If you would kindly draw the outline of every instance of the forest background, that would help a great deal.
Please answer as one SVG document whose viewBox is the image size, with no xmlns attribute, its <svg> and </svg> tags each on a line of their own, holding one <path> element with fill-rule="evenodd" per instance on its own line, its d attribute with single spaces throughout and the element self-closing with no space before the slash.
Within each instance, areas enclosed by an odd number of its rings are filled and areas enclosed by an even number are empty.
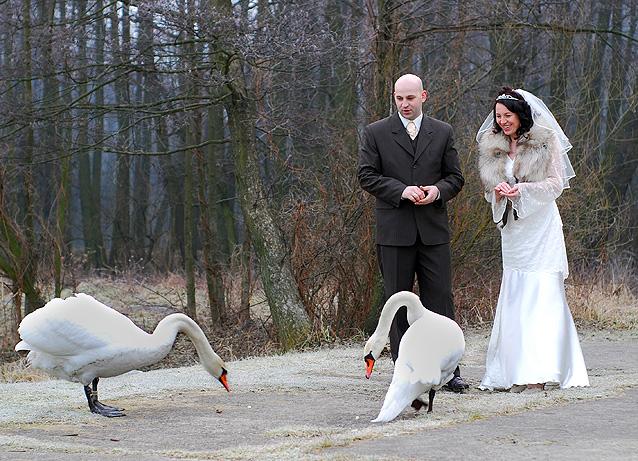
<svg viewBox="0 0 638 461">
<path fill-rule="evenodd" d="M 638 238 L 637 0 L 592 1 L 378 0 L 129 0 L 0 0 L 0 273 L 2 280 L 0 348 L 11 350 L 21 318 L 67 287 L 77 290 L 86 279 L 121 279 L 165 297 L 156 286 L 172 281 L 181 310 L 218 331 L 244 332 L 255 326 L 254 299 L 262 299 L 269 313 L 260 326 L 281 349 L 307 344 L 310 338 L 347 338 L 374 325 L 381 295 L 375 251 L 373 201 L 357 184 L 356 169 L 362 127 L 393 112 L 392 84 L 401 73 L 422 75 L 430 96 L 424 112 L 452 124 L 467 185 L 450 204 L 455 300 L 461 324 L 490 321 L 500 281 L 500 243 L 477 174 L 475 134 L 503 85 L 529 90 L 546 101 L 575 147 L 569 153 L 577 175 L 559 200 L 571 269 L 568 292 L 571 307 L 596 321 L 592 292 L 603 298 L 623 296 L 636 310 Z"/>
</svg>

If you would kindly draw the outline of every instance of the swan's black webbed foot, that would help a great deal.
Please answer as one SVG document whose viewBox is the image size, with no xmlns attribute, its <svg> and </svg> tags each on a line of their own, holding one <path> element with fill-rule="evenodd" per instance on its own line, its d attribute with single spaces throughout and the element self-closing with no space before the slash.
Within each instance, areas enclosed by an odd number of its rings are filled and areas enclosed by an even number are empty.
<svg viewBox="0 0 638 461">
<path fill-rule="evenodd" d="M 427 413 L 428 413 L 432 412 L 433 404 L 433 400 L 435 395 L 435 391 L 434 389 L 430 389 L 428 396 L 428 402 L 427 404 L 419 398 L 413 400 L 411 404 L 412 408 L 413 408 L 417 411 L 419 411 L 422 407 L 426 406 L 427 408 Z"/>
<path fill-rule="evenodd" d="M 413 408 L 417 411 L 418 411 L 426 404 L 423 402 L 418 398 L 416 400 L 415 398 L 411 404 L 412 408 Z"/>
<path fill-rule="evenodd" d="M 96 399 L 95 400 L 96 403 L 104 409 L 113 411 L 117 411 L 121 412 L 124 411 L 124 408 L 119 408 L 106 405 L 102 403 L 97 400 L 97 388 L 99 380 L 99 378 L 95 378 L 92 382 L 92 389 L 95 394 Z"/>
<path fill-rule="evenodd" d="M 125 413 L 123 413 L 123 409 L 103 404 L 97 400 L 94 401 L 95 407 L 99 410 L 99 414 L 110 417 L 114 417 L 125 416 Z"/>
<path fill-rule="evenodd" d="M 89 386 L 84 386 L 85 395 L 86 395 L 89 407 L 92 413 L 98 414 L 107 417 L 117 417 L 126 416 L 122 409 L 103 404 L 104 403 L 99 402 L 97 388 L 98 378 L 95 378 L 92 383 L 92 388 Z"/>
</svg>

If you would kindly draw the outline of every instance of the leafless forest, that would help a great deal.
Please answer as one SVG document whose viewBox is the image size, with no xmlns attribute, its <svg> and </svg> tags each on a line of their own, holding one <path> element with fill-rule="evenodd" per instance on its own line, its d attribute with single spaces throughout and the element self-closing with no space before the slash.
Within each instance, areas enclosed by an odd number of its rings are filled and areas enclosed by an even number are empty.
<svg viewBox="0 0 638 461">
<path fill-rule="evenodd" d="M 573 278 L 586 282 L 635 286 L 638 245 L 638 115 L 638 1 L 446 0 L 0 0 L 0 272 L 5 289 L 13 293 L 13 316 L 5 321 L 13 332 L 22 315 L 42 306 L 50 294 L 73 284 L 78 273 L 114 277 L 126 270 L 149 274 L 183 274 L 188 313 L 195 315 L 195 303 L 207 305 L 216 322 L 248 321 L 248 309 L 229 310 L 228 279 L 240 280 L 241 305 L 245 307 L 256 285 L 266 293 L 279 343 L 288 348 L 316 330 L 344 337 L 366 326 L 380 300 L 380 289 L 374 244 L 372 202 L 356 181 L 359 135 L 365 124 L 392 113 L 392 83 L 402 72 L 421 75 L 431 95 L 424 112 L 453 125 L 467 183 L 451 205 L 456 304 L 463 321 L 488 316 L 500 278 L 499 239 L 480 191 L 474 136 L 501 85 L 522 87 L 545 99 L 574 145 L 570 155 L 578 176 L 559 200 Z M 205 279 L 207 299 L 195 298 L 195 281 Z"/>
</svg>

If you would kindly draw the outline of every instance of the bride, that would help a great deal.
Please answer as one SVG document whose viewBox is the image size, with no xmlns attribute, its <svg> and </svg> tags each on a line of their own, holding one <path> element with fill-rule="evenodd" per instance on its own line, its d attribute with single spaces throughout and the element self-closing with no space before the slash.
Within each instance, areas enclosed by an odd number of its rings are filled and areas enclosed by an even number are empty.
<svg viewBox="0 0 638 461">
<path fill-rule="evenodd" d="M 528 91 L 502 88 L 494 103 L 492 111 L 479 130 L 477 137 L 479 148 L 479 169 L 487 200 L 491 205 L 494 221 L 501 231 L 503 273 L 498 302 L 486 359 L 486 372 L 479 387 L 483 389 L 509 389 L 514 392 L 535 388 L 589 386 L 588 376 L 574 323 L 565 297 L 564 280 L 569 274 L 560 215 L 555 201 L 575 175 L 567 154 L 572 146 L 553 116 L 542 101 Z"/>
</svg>

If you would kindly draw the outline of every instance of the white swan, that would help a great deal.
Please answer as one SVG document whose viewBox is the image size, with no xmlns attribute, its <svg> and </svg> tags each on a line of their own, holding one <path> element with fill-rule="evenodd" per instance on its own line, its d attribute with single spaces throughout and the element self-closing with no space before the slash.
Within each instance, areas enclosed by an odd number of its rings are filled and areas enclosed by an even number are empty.
<svg viewBox="0 0 638 461">
<path fill-rule="evenodd" d="M 421 395 L 429 391 L 427 412 L 431 412 L 435 392 L 450 380 L 464 352 L 465 344 L 463 333 L 457 323 L 446 317 L 427 310 L 421 303 L 418 296 L 412 292 L 402 291 L 391 296 L 384 305 L 376 330 L 364 346 L 364 359 L 366 363 L 366 378 L 370 377 L 375 361 L 380 355 L 388 340 L 388 335 L 394 315 L 400 307 L 406 306 L 410 326 L 402 337 L 391 383 L 378 416 L 371 422 L 386 422 L 392 420 L 411 403 L 418 410 L 422 404 Z"/>
<path fill-rule="evenodd" d="M 18 327 L 21 340 L 15 347 L 15 351 L 26 350 L 30 351 L 27 358 L 30 365 L 42 370 L 55 377 L 83 384 L 89 407 L 92 412 L 110 417 L 125 416 L 121 409 L 102 404 L 98 399 L 97 386 L 100 378 L 117 376 L 132 370 L 158 362 L 170 352 L 178 332 L 183 332 L 192 340 L 204 368 L 228 390 L 226 365 L 213 350 L 201 329 L 194 321 L 184 314 L 171 314 L 160 321 L 152 334 L 148 334 L 136 326 L 130 319 L 86 294 L 79 293 L 65 299 L 56 298 L 50 301 L 43 307 L 26 316 Z"/>
</svg>

